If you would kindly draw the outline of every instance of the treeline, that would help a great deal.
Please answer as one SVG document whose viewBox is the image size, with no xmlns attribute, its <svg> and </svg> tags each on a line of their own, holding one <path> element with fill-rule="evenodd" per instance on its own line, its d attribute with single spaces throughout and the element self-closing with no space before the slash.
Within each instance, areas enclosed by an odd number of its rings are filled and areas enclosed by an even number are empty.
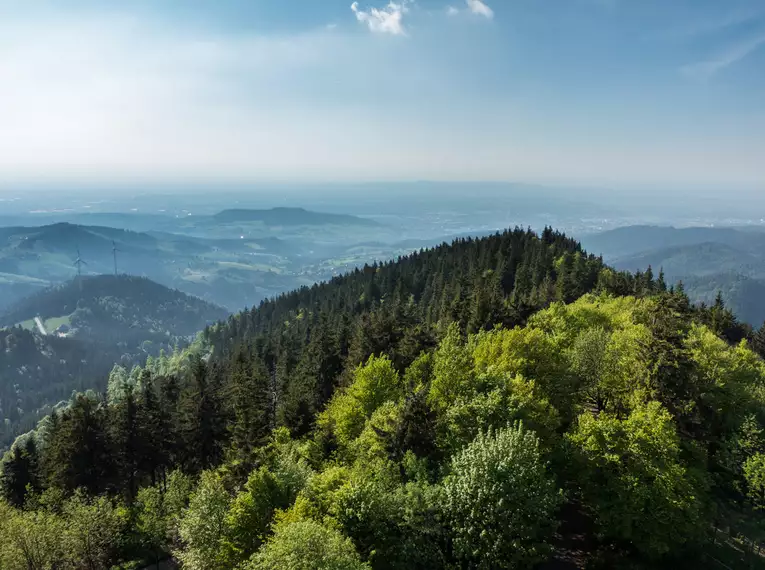
<svg viewBox="0 0 765 570">
<path fill-rule="evenodd" d="M 692 307 L 681 288 L 670 288 L 650 271 L 634 275 L 614 272 L 560 233 L 515 230 L 480 240 L 462 240 L 279 297 L 207 330 L 202 340 L 181 354 L 150 360 L 144 368 L 113 370 L 107 394 L 82 393 L 17 442 L 3 460 L 0 486 L 7 505 L 0 521 L 0 535 L 13 537 L 0 546 L 0 568 L 23 568 L 31 548 L 40 568 L 84 567 L 60 554 L 72 550 L 93 569 L 174 556 L 187 568 L 527 568 L 567 547 L 554 533 L 561 523 L 590 538 L 588 556 L 608 566 L 699 565 L 712 524 L 733 512 L 746 514 L 765 505 L 764 365 L 744 338 L 750 333 L 719 301 L 710 307 Z M 44 541 L 27 541 L 51 528 L 72 529 Z M 100 537 L 87 543 L 80 536 Z"/>
</svg>

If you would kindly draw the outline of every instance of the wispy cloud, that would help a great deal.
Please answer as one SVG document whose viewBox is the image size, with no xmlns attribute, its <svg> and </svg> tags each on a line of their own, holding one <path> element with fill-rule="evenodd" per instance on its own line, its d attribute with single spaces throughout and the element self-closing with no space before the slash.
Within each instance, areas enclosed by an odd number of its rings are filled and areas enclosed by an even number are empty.
<svg viewBox="0 0 765 570">
<path fill-rule="evenodd" d="M 452 16 L 459 14 L 459 9 L 453 6 L 449 6 L 447 9 L 447 15 Z"/>
<path fill-rule="evenodd" d="M 481 0 L 466 0 L 469 9 L 472 13 L 480 15 L 490 19 L 493 18 L 494 14 L 493 10 L 486 4 Z"/>
<path fill-rule="evenodd" d="M 687 76 L 696 79 L 707 80 L 713 77 L 717 73 L 738 62 L 744 59 L 765 43 L 765 31 L 759 35 L 731 46 L 726 50 L 720 53 L 716 56 L 708 60 L 694 63 L 682 67 L 681 72 Z"/>
<path fill-rule="evenodd" d="M 712 35 L 725 31 L 729 29 L 746 25 L 761 19 L 765 13 L 764 9 L 756 9 L 758 10 L 738 11 L 725 14 L 718 14 L 714 17 L 709 17 L 688 22 L 686 22 L 679 26 L 666 30 L 658 36 L 663 39 L 680 40 L 685 40 Z"/>
<path fill-rule="evenodd" d="M 391 2 L 383 8 L 378 9 L 373 7 L 368 10 L 363 10 L 359 8 L 359 3 L 354 1 L 350 8 L 355 14 L 358 21 L 365 23 L 372 32 L 379 33 L 385 33 L 395 35 L 407 35 L 403 22 L 404 15 L 410 10 L 408 8 L 409 0 L 403 0 L 401 3 Z"/>
</svg>

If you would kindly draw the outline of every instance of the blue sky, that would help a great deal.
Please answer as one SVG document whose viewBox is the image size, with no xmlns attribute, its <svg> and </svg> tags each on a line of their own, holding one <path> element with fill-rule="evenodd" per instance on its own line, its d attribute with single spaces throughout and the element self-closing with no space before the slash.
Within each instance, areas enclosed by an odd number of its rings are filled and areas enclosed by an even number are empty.
<svg viewBox="0 0 765 570">
<path fill-rule="evenodd" d="M 235 181 L 499 180 L 607 185 L 765 189 L 765 3 L 761 0 L 427 0 L 386 2 L 379 0 L 137 0 L 129 2 L 101 0 L 0 0 L 0 185 L 29 181 Z"/>
</svg>

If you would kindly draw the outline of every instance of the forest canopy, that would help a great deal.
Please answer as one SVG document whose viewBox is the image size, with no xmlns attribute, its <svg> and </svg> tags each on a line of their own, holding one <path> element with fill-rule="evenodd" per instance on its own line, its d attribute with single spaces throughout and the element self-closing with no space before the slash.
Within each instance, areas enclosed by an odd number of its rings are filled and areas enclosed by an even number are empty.
<svg viewBox="0 0 765 570">
<path fill-rule="evenodd" d="M 614 271 L 561 234 L 548 229 L 541 234 L 519 229 L 479 240 L 462 240 L 285 295 L 207 329 L 189 349 L 130 370 L 114 368 L 106 393 L 84 392 L 43 420 L 34 431 L 18 439 L 1 463 L 0 562 L 1 568 L 136 568 L 171 556 L 188 569 L 311 569 L 525 568 L 564 559 L 616 568 L 707 567 L 717 527 L 730 520 L 757 521 L 765 504 L 765 363 L 754 350 L 759 340 L 720 303 L 710 307 L 691 306 L 681 286 L 673 288 L 651 272 L 628 274 Z"/>
</svg>

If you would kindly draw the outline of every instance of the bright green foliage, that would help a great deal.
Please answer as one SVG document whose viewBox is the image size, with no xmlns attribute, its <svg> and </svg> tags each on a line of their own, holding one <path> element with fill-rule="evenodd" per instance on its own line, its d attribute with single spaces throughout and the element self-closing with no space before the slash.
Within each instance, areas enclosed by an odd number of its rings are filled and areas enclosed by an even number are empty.
<svg viewBox="0 0 765 570">
<path fill-rule="evenodd" d="M 162 553 L 167 551 L 169 546 L 168 541 L 170 536 L 169 521 L 163 494 L 158 486 L 140 488 L 137 494 L 135 505 L 137 512 L 136 528 L 140 534 L 144 545 L 158 557 Z"/>
<path fill-rule="evenodd" d="M 0 500 L 0 567 L 4 570 L 54 570 L 71 559 L 65 551 L 63 538 L 66 526 L 61 517 L 47 511 L 18 511 Z"/>
<path fill-rule="evenodd" d="M 223 544 L 226 528 L 226 518 L 231 500 L 228 492 L 224 487 L 221 477 L 211 470 L 202 473 L 198 487 L 191 496 L 189 506 L 184 512 L 180 521 L 180 536 L 183 546 L 176 556 L 188 570 L 207 570 L 213 568 L 224 568 Z"/>
<path fill-rule="evenodd" d="M 108 398 L 81 394 L 42 421 L 31 437 L 20 440 L 2 462 L 0 526 L 0 567 L 27 570 L 33 552 L 35 568 L 82 569 L 81 551 L 108 543 L 111 551 L 91 556 L 95 566 L 137 560 L 145 567 L 169 550 L 188 568 L 370 568 L 374 570 L 529 567 L 543 558 L 558 516 L 558 483 L 571 493 L 561 517 L 579 509 L 592 513 L 596 525 L 563 524 L 558 545 L 566 549 L 572 525 L 589 535 L 583 543 L 614 557 L 614 566 L 660 566 L 681 555 L 693 566 L 694 547 L 710 523 L 705 506 L 744 508 L 746 495 L 762 509 L 765 454 L 765 365 L 741 340 L 748 333 L 717 302 L 714 308 L 692 307 L 680 288 L 671 293 L 647 271 L 634 276 L 609 270 L 567 238 L 548 229 L 538 235 L 520 230 L 407 256 L 396 262 L 363 267 L 346 276 L 267 301 L 206 330 L 192 347 L 130 371 L 115 369 Z M 115 534 L 111 523 L 125 519 L 115 497 L 132 498 L 130 524 Z M 10 332 L 0 350 L 31 340 Z M 94 544 L 83 544 L 82 538 L 98 521 Z"/>
<path fill-rule="evenodd" d="M 363 570 L 370 567 L 362 562 L 351 541 L 335 530 L 312 520 L 307 520 L 277 526 L 273 537 L 269 541 L 252 559 L 245 569 L 250 570 Z"/>
<path fill-rule="evenodd" d="M 765 454 L 761 453 L 757 453 L 747 459 L 744 465 L 744 473 L 747 484 L 748 496 L 755 508 L 759 510 L 765 509 Z"/>
<path fill-rule="evenodd" d="M 442 410 L 446 408 L 457 399 L 470 397 L 474 390 L 472 355 L 462 341 L 458 326 L 454 323 L 448 329 L 438 348 L 434 353 L 433 374 L 430 390 L 430 402 L 436 410 Z"/>
<path fill-rule="evenodd" d="M 704 524 L 700 489 L 682 462 L 680 454 L 680 443 L 670 414 L 657 401 L 638 406 L 624 421 L 605 413 L 597 417 L 587 413 L 580 416 L 576 428 L 570 435 L 570 441 L 583 460 L 578 472 L 586 503 L 592 506 L 602 535 L 608 538 L 629 542 L 646 556 L 659 556 L 696 539 Z"/>
<path fill-rule="evenodd" d="M 397 473 L 389 465 L 356 473 L 352 480 L 340 488 L 334 495 L 334 502 L 328 511 L 339 524 L 344 533 L 352 539 L 362 557 L 368 560 L 374 570 L 430 568 L 439 568 L 444 566 L 444 557 L 441 549 L 444 533 L 441 521 L 438 490 L 426 483 L 413 483 L 401 485 Z"/>
<path fill-rule="evenodd" d="M 584 330 L 592 328 L 601 328 L 609 331 L 627 328 L 639 321 L 638 317 L 652 306 L 655 302 L 650 298 L 638 298 L 629 296 L 615 297 L 605 294 L 587 294 L 574 302 L 567 305 L 555 303 L 548 308 L 534 314 L 529 320 L 529 326 L 554 335 L 561 346 L 571 346 L 578 335 Z"/>
<path fill-rule="evenodd" d="M 556 337 L 541 330 L 528 327 L 507 330 L 501 329 L 478 335 L 474 340 L 473 356 L 477 373 L 485 373 L 491 376 L 503 376 L 512 377 L 518 375 L 533 379 L 548 391 L 557 385 L 565 375 L 565 364 Z"/>
<path fill-rule="evenodd" d="M 64 549 L 70 559 L 77 562 L 80 568 L 91 570 L 107 570 L 117 561 L 117 557 L 128 521 L 128 514 L 126 508 L 113 505 L 112 500 L 106 497 L 90 499 L 78 491 L 64 504 L 63 511 L 66 527 L 64 535 Z"/>
<path fill-rule="evenodd" d="M 528 335 L 534 351 L 526 361 L 535 367 L 524 374 L 539 381 L 552 404 L 568 422 L 583 410 L 620 412 L 628 411 L 632 392 L 649 390 L 652 363 L 649 351 L 653 338 L 650 329 L 640 322 L 641 314 L 653 305 L 650 300 L 627 297 L 614 298 L 607 295 L 586 295 L 568 306 L 557 303 L 533 316 L 523 334 Z M 518 343 L 511 342 L 499 361 L 507 361 L 505 354 L 513 354 L 513 345 Z"/>
<path fill-rule="evenodd" d="M 285 515 L 299 519 L 306 518 L 313 518 L 320 520 L 329 515 L 330 511 L 337 502 L 338 492 L 344 487 L 351 477 L 350 471 L 347 467 L 336 465 L 329 465 L 322 471 L 313 475 L 307 482 L 305 487 L 300 492 L 292 508 Z"/>
<path fill-rule="evenodd" d="M 330 402 L 327 408 L 318 418 L 318 425 L 333 432 L 340 446 L 347 446 L 361 434 L 366 420 L 385 402 L 399 400 L 403 395 L 403 386 L 400 378 L 387 357 L 373 357 L 369 358 L 366 364 L 356 369 L 353 382 L 346 390 L 336 395 Z"/>
<path fill-rule="evenodd" d="M 558 415 L 534 381 L 528 381 L 521 375 L 525 372 L 545 377 L 560 376 L 555 370 L 559 363 L 551 344 L 542 332 L 527 334 L 526 329 L 498 330 L 481 333 L 463 344 L 455 327 L 451 327 L 434 354 L 434 369 L 429 401 L 441 413 L 439 442 L 442 449 L 453 451 L 459 449 L 474 439 L 479 431 L 506 425 L 520 419 L 550 438 L 558 424 Z"/>
<path fill-rule="evenodd" d="M 573 387 L 583 407 L 595 411 L 623 412 L 629 408 L 630 395 L 637 390 L 647 391 L 649 385 L 650 373 L 647 349 L 652 337 L 644 325 L 632 325 L 625 328 L 610 332 L 598 327 L 583 330 L 575 339 L 569 353 L 571 364 L 571 371 L 575 379 Z"/>
<path fill-rule="evenodd" d="M 270 471 L 264 466 L 250 474 L 244 488 L 233 501 L 224 521 L 228 531 L 223 543 L 227 559 L 234 562 L 246 560 L 266 539 L 272 519 L 276 510 L 288 507 L 294 497 L 290 497 L 289 489 Z"/>
<path fill-rule="evenodd" d="M 180 538 L 180 520 L 194 490 L 194 482 L 192 478 L 176 469 L 167 476 L 163 498 L 163 504 L 164 510 L 168 518 L 168 525 L 169 539 L 171 544 L 175 544 L 179 542 Z"/>
<path fill-rule="evenodd" d="M 700 415 L 699 422 L 704 425 L 713 419 L 723 432 L 733 431 L 739 426 L 752 403 L 752 394 L 765 385 L 765 363 L 743 343 L 735 347 L 731 347 L 705 327 L 693 325 L 685 342 L 697 370 L 695 389 Z"/>
<path fill-rule="evenodd" d="M 559 423 L 558 415 L 533 381 L 528 381 L 519 375 L 511 378 L 481 376 L 476 384 L 484 389 L 467 399 L 460 399 L 447 408 L 443 415 L 441 435 L 441 448 L 453 451 L 460 449 L 472 441 L 481 432 L 493 427 L 504 426 L 519 420 L 534 429 L 548 441 L 553 438 Z"/>
<path fill-rule="evenodd" d="M 136 529 L 145 548 L 152 552 L 157 559 L 166 554 L 180 542 L 179 528 L 181 517 L 184 513 L 194 488 L 194 482 L 190 477 L 178 471 L 174 471 L 169 475 L 165 484 L 140 488 L 137 494 L 135 505 Z"/>
<path fill-rule="evenodd" d="M 371 416 L 360 435 L 351 445 L 351 455 L 358 461 L 372 461 L 376 459 L 383 459 L 388 457 L 388 446 L 389 438 L 396 428 L 400 414 L 400 406 L 393 402 L 389 401 L 380 406 Z"/>
<path fill-rule="evenodd" d="M 560 495 L 539 451 L 538 438 L 519 424 L 514 427 L 479 434 L 475 440 L 451 460 L 451 473 L 444 482 L 443 508 L 453 534 L 455 555 L 467 567 L 483 569 L 500 568 L 529 568 L 543 559 L 548 550 L 547 545 L 555 528 L 555 514 L 560 502 Z"/>
</svg>

